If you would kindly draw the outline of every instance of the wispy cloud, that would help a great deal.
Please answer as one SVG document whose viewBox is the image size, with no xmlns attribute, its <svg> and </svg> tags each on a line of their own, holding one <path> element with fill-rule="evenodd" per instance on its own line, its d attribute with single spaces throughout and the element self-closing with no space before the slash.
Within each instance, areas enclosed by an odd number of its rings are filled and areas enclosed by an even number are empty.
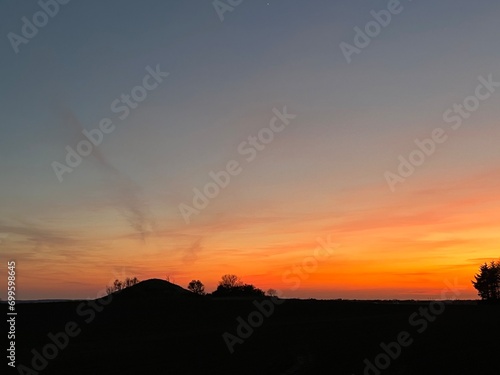
<svg viewBox="0 0 500 375">
<path fill-rule="evenodd" d="M 121 215 L 129 224 L 133 230 L 143 242 L 155 230 L 155 221 L 145 201 L 140 195 L 141 188 L 129 177 L 109 163 L 98 147 L 94 147 L 91 155 L 98 163 L 107 176 L 107 188 L 112 194 L 111 200 L 118 211 Z M 71 109 L 62 102 L 60 102 L 55 106 L 66 127 L 70 128 L 77 136 L 83 137 L 82 132 L 85 128 L 84 127 Z"/>
<path fill-rule="evenodd" d="M 198 253 L 203 250 L 202 249 L 201 243 L 203 238 L 199 237 L 201 238 L 196 239 L 189 248 L 184 251 L 183 260 L 184 263 L 192 263 L 196 261 L 198 257 Z"/>
</svg>

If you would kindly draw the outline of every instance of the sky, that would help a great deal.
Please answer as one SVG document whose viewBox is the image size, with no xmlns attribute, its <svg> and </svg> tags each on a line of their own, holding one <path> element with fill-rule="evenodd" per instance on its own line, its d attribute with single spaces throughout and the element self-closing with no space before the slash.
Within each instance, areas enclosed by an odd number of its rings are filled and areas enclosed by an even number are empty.
<svg viewBox="0 0 500 375">
<path fill-rule="evenodd" d="M 223 274 L 234 274 L 264 290 L 275 288 L 283 297 L 367 299 L 415 299 L 442 298 L 478 298 L 470 282 L 482 262 L 498 259 L 500 241 L 499 104 L 500 96 L 498 0 L 399 1 L 257 0 L 187 1 L 175 0 L 40 2 L 6 0 L 0 4 L 1 41 L 0 200 L 0 274 L 7 280 L 7 261 L 15 260 L 18 299 L 95 298 L 115 279 L 136 276 L 140 279 L 167 278 L 185 288 L 191 279 L 200 279 L 211 292 Z M 0 290 L 0 298 L 6 299 L 6 286 Z"/>
</svg>

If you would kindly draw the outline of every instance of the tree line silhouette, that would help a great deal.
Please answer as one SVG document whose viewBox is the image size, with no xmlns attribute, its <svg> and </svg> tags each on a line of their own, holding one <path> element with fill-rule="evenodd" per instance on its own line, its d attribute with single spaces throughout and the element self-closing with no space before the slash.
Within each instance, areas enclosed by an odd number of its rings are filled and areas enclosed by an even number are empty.
<svg viewBox="0 0 500 375">
<path fill-rule="evenodd" d="M 251 284 L 243 283 L 239 277 L 233 274 L 226 274 L 221 277 L 216 290 L 208 294 L 215 297 L 262 297 L 266 295 L 264 291 Z M 108 295 L 122 290 L 137 284 L 141 281 L 136 277 L 130 278 L 128 277 L 124 280 L 115 279 L 112 286 L 106 286 L 106 292 Z M 194 279 L 188 283 L 187 289 L 192 292 L 199 295 L 207 295 L 204 284 L 199 280 Z M 269 289 L 267 293 L 268 296 L 276 296 L 277 292 L 273 289 Z M 166 281 L 171 282 L 170 277 L 166 276 Z"/>
<path fill-rule="evenodd" d="M 480 266 L 479 271 L 474 277 L 472 283 L 482 300 L 489 303 L 500 303 L 500 261 L 491 261 L 489 264 L 485 263 Z M 216 289 L 210 295 L 216 297 L 264 297 L 266 294 L 271 297 L 278 295 L 275 289 L 269 289 L 267 293 L 251 284 L 243 283 L 239 277 L 233 274 L 224 274 L 221 278 Z M 130 278 L 128 277 L 122 281 L 118 279 L 115 280 L 112 286 L 106 286 L 106 292 L 108 295 L 134 285 L 141 281 L 136 277 Z M 188 290 L 199 295 L 207 295 L 204 284 L 199 280 L 193 279 L 187 286 Z M 166 280 L 170 282 L 170 277 L 167 275 Z"/>
<path fill-rule="evenodd" d="M 251 284 L 244 284 L 239 277 L 233 274 L 224 274 L 221 278 L 215 291 L 211 292 L 211 296 L 218 297 L 262 297 L 265 295 L 264 291 Z M 188 285 L 188 290 L 201 295 L 205 295 L 204 286 L 200 280 L 192 280 Z"/>
</svg>

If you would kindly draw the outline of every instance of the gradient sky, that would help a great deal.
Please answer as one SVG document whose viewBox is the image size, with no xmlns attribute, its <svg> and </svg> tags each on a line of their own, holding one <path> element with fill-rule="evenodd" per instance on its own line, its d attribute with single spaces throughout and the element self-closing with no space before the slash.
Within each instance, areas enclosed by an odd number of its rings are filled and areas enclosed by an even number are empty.
<svg viewBox="0 0 500 375">
<path fill-rule="evenodd" d="M 442 119 L 445 111 L 474 93 L 480 75 L 500 82 L 499 1 L 490 0 L 401 1 L 403 9 L 348 65 L 339 46 L 341 42 L 353 43 L 355 26 L 362 28 L 372 17 L 369 11 L 387 9 L 387 1 L 269 0 L 245 0 L 220 20 L 211 1 L 152 0 L 134 1 L 70 1 L 16 54 L 7 37 L 8 32 L 21 33 L 22 17 L 31 18 L 40 8 L 35 1 L 7 0 L 0 3 L 1 36 L 0 249 L 5 281 L 7 260 L 16 259 L 18 299 L 57 298 L 95 298 L 112 279 L 133 276 L 143 279 L 167 276 L 184 288 L 191 279 L 201 279 L 211 292 L 222 274 L 233 273 L 261 288 L 278 288 L 285 297 L 344 298 L 438 298 L 448 282 L 460 284 L 460 298 L 477 298 L 470 281 L 482 262 L 499 258 L 500 232 L 500 159 L 499 146 L 500 90 L 487 98 L 456 132 Z M 60 183 L 50 165 L 54 161 L 64 162 L 66 145 L 74 148 L 83 137 L 82 130 L 96 128 L 102 118 L 110 118 L 117 127 Z M 208 172 L 222 170 L 230 159 L 239 161 L 243 170 L 187 225 L 179 211 L 179 203 L 191 204 L 194 188 L 202 189 L 210 179 Z M 416 148 L 414 140 L 428 138 L 438 126 L 450 136 L 392 193 L 383 174 L 397 171 L 399 154 L 406 157 Z M 110 103 L 142 82 L 147 65 L 171 73 L 123 122 L 110 110 Z M 239 144 L 269 125 L 274 109 L 284 108 L 298 116 L 248 163 L 238 151 Z M 317 238 L 329 238 L 339 246 L 311 272 L 303 274 L 298 286 L 289 280 L 307 257 L 313 256 Z M 2 287 L 0 297 L 5 300 L 7 289 Z"/>
</svg>

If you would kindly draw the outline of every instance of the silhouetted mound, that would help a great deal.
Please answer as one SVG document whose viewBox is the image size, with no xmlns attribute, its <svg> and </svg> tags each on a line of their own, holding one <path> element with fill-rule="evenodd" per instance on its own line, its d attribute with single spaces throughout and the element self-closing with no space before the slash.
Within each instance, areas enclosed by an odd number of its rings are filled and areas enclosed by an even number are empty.
<svg viewBox="0 0 500 375">
<path fill-rule="evenodd" d="M 190 297 L 194 295 L 193 293 L 177 285 L 161 279 L 149 279 L 132 286 L 124 289 L 118 292 L 113 293 L 113 297 L 120 299 L 159 299 L 169 297 L 169 298 L 182 297 Z"/>
</svg>

